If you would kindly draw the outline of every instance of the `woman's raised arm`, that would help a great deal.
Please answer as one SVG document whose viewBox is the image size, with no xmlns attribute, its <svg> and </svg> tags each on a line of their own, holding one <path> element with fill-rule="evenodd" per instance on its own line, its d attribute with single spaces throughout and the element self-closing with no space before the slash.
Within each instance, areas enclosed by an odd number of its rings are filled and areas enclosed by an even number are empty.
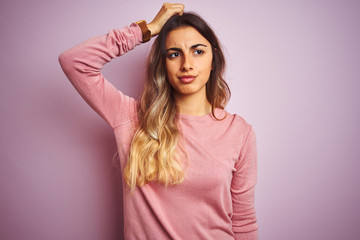
<svg viewBox="0 0 360 240">
<path fill-rule="evenodd" d="M 141 43 L 142 38 L 142 34 L 139 26 L 135 24 L 131 24 L 130 26 L 119 29 L 112 30 L 108 34 L 100 36 L 93 37 L 84 42 L 79 44 L 60 54 L 59 59 L 60 64 L 64 72 L 75 88 L 89 105 L 113 128 L 122 123 L 134 117 L 136 113 L 136 104 L 134 99 L 124 95 L 119 91 L 109 82 L 103 76 L 100 71 L 103 66 L 112 59 L 121 55 L 132 49 L 137 45 Z"/>
<path fill-rule="evenodd" d="M 60 64 L 64 72 L 75 88 L 89 105 L 113 128 L 135 117 L 137 112 L 136 107 L 136 103 L 134 99 L 124 95 L 119 91 L 109 82 L 104 77 L 100 71 L 106 63 L 132 49 L 142 41 L 142 32 L 138 25 L 133 23 L 129 26 L 119 29 L 115 29 L 104 35 L 91 38 L 60 54 L 59 59 Z M 182 14 L 184 9 L 184 4 L 175 4 L 165 3 L 152 21 L 147 25 L 150 31 L 152 36 L 157 35 L 168 19 L 175 14 Z"/>
</svg>

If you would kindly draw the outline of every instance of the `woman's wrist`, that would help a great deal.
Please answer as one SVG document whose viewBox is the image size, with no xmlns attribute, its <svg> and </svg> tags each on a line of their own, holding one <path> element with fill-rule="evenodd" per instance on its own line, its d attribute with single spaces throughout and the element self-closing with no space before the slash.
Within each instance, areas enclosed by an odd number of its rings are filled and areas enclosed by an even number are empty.
<svg viewBox="0 0 360 240">
<path fill-rule="evenodd" d="M 155 24 L 150 23 L 148 24 L 147 25 L 147 26 L 151 33 L 151 37 L 158 35 L 159 32 L 154 25 Z"/>
<path fill-rule="evenodd" d="M 151 31 L 148 27 L 148 25 L 145 20 L 139 20 L 141 21 L 137 21 L 136 24 L 140 27 L 142 34 L 142 42 L 144 43 L 150 40 L 153 35 L 152 35 Z"/>
</svg>

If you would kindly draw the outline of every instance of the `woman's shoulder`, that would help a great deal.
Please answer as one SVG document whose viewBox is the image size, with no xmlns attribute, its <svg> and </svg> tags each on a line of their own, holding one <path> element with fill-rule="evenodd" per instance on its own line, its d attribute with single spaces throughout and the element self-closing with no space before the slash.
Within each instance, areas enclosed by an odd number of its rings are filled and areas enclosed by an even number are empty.
<svg viewBox="0 0 360 240">
<path fill-rule="evenodd" d="M 227 116 L 221 121 L 227 132 L 235 139 L 240 139 L 245 140 L 249 135 L 254 134 L 255 134 L 254 130 L 251 124 L 242 116 L 236 113 L 231 113 L 225 110 L 221 109 L 217 110 L 219 116 Z"/>
<path fill-rule="evenodd" d="M 223 132 L 219 131 L 221 135 L 226 136 L 227 141 L 229 144 L 229 139 L 231 139 L 231 144 L 227 147 L 230 149 L 232 145 L 235 149 L 237 156 L 239 155 L 241 150 L 250 137 L 255 135 L 255 133 L 252 126 L 244 117 L 239 114 L 235 113 L 231 113 L 226 110 L 217 109 L 218 116 L 227 116 L 223 120 L 219 121 L 221 125 Z"/>
<path fill-rule="evenodd" d="M 231 124 L 241 128 L 245 128 L 246 129 L 251 128 L 251 124 L 242 116 L 236 113 L 231 113 L 224 109 L 221 109 L 217 108 L 215 112 L 215 116 L 220 119 L 222 119 L 231 123 Z"/>
</svg>

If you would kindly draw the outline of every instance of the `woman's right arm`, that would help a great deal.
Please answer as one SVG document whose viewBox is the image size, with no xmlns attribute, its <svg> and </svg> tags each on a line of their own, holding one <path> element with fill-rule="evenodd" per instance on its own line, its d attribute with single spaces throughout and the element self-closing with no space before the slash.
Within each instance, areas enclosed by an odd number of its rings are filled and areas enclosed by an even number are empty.
<svg viewBox="0 0 360 240">
<path fill-rule="evenodd" d="M 142 35 L 140 27 L 136 24 L 132 24 L 121 29 L 116 29 L 111 31 L 107 34 L 102 36 L 97 36 L 89 39 L 60 54 L 59 59 L 60 64 L 64 72 L 75 88 L 89 105 L 113 128 L 124 122 L 128 121 L 136 116 L 136 104 L 134 99 L 123 94 L 119 91 L 109 82 L 103 76 L 100 71 L 103 66 L 112 59 L 121 55 L 132 49 L 137 45 L 141 43 Z"/>
<path fill-rule="evenodd" d="M 129 26 L 121 29 L 116 29 L 111 31 L 106 35 L 94 37 L 62 53 L 59 57 L 60 64 L 64 72 L 76 89 L 89 105 L 113 128 L 136 117 L 137 110 L 135 100 L 123 94 L 104 78 L 100 71 L 103 66 L 112 59 L 121 55 L 132 49 L 142 41 L 142 32 L 138 25 L 133 23 Z M 152 36 L 157 35 L 160 31 L 162 27 L 171 16 L 175 14 L 182 14 L 184 10 L 184 4 L 165 3 L 152 21 L 148 24 L 148 28 L 151 30 Z"/>
</svg>

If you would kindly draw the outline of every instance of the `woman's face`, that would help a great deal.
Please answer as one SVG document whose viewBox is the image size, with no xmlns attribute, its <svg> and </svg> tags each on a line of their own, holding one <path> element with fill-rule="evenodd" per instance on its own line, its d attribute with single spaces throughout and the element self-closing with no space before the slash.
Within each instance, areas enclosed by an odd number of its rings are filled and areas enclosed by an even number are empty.
<svg viewBox="0 0 360 240">
<path fill-rule="evenodd" d="M 195 28 L 188 26 L 184 27 L 181 27 L 174 30 L 169 33 L 166 39 L 166 65 L 168 81 L 175 90 L 175 97 L 180 96 L 185 96 L 201 94 L 206 94 L 206 84 L 209 78 L 212 68 L 212 61 L 213 57 L 211 45 Z"/>
</svg>

